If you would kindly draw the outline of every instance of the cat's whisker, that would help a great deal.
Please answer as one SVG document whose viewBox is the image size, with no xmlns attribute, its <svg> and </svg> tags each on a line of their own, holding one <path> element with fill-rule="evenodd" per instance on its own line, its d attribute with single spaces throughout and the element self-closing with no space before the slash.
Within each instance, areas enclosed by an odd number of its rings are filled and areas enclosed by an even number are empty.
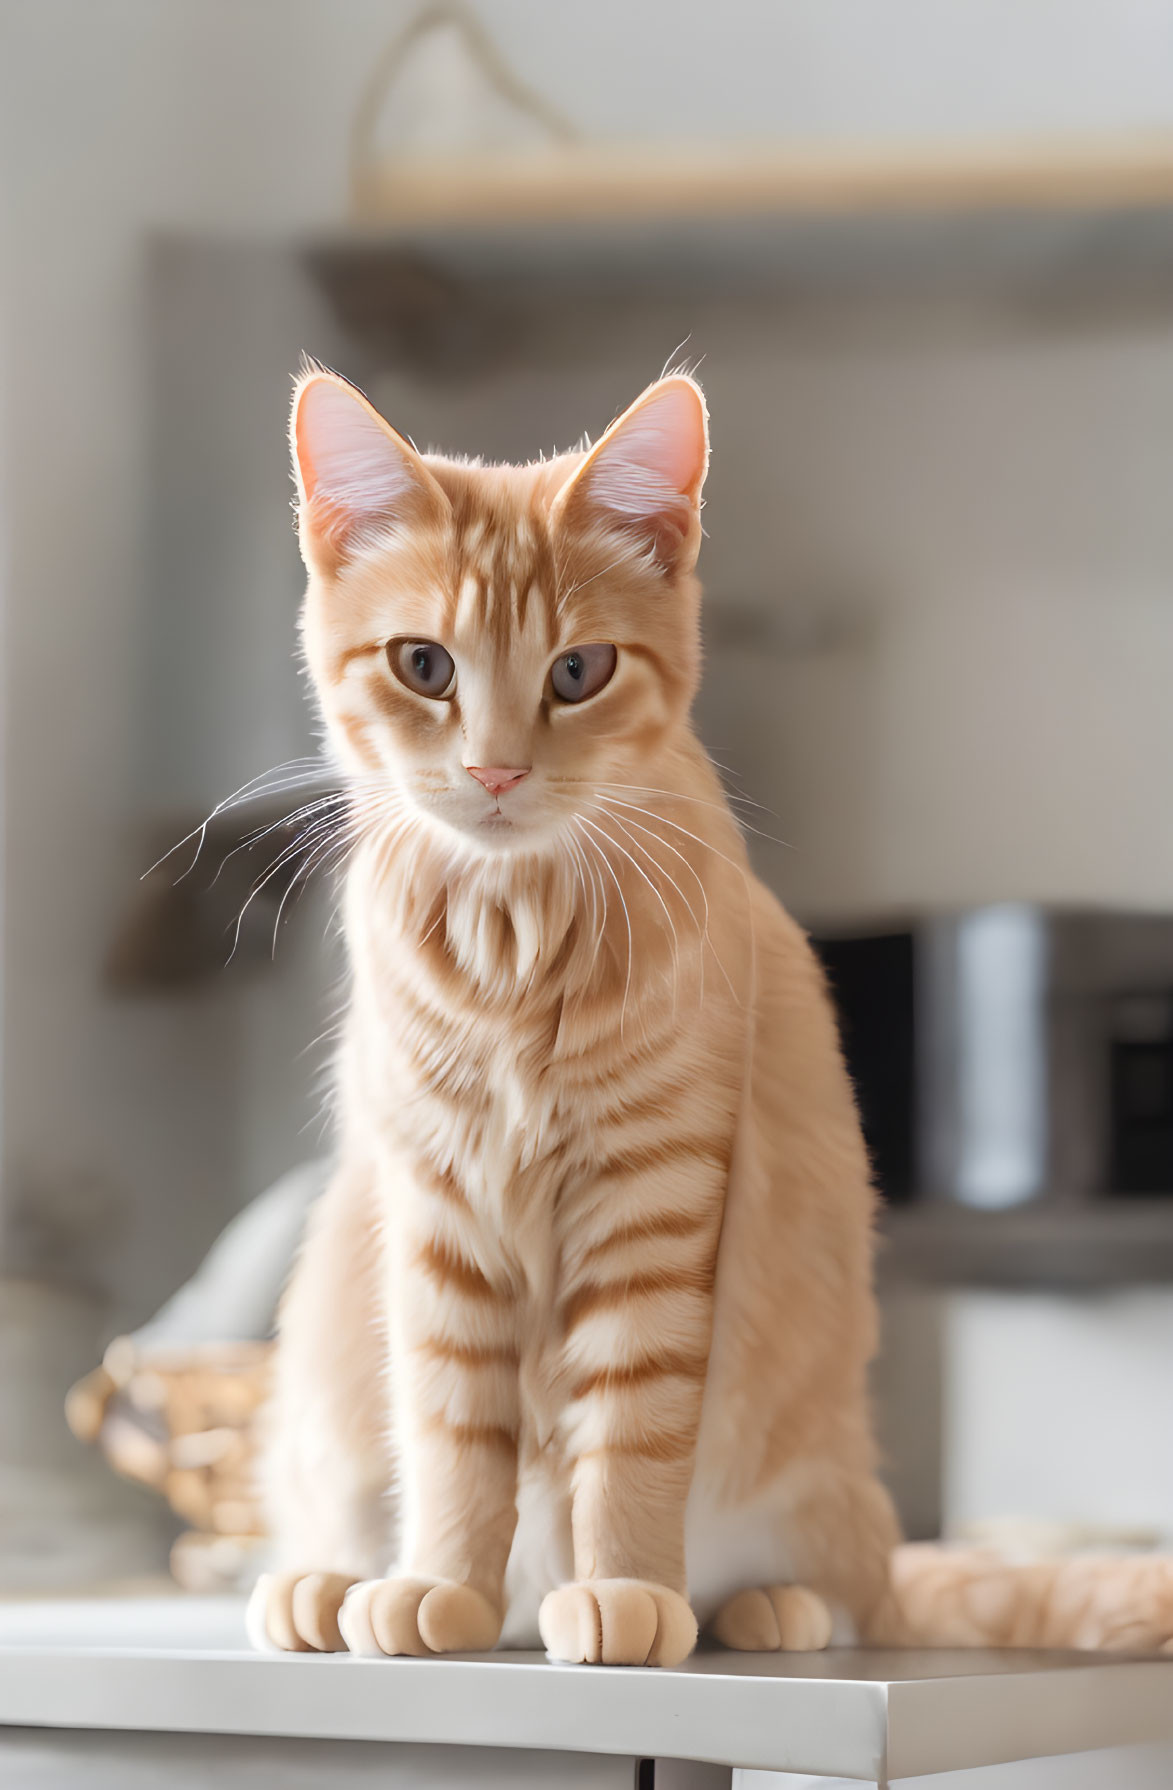
<svg viewBox="0 0 1173 1790">
<path fill-rule="evenodd" d="M 672 875 L 654 854 L 629 829 L 634 826 L 640 832 L 664 845 L 685 863 L 695 878 L 696 873 L 681 853 L 649 829 L 633 821 L 625 822 L 615 810 L 609 807 L 605 798 L 600 798 L 603 807 L 629 841 L 668 882 L 678 896 L 684 908 L 697 930 L 699 936 L 703 936 L 705 931 L 693 907 Z M 703 897 L 705 892 L 699 876 L 697 880 Z"/>
<path fill-rule="evenodd" d="M 593 948 L 586 978 L 588 983 L 592 979 L 602 940 L 605 921 L 605 898 L 601 918 L 599 904 L 599 884 L 594 868 L 583 849 L 582 843 L 576 835 L 570 835 L 567 842 L 581 868 L 580 877 L 585 898 L 587 890 L 587 880 L 589 876 L 591 911 L 591 922 L 594 934 Z"/>
<path fill-rule="evenodd" d="M 739 773 L 732 767 L 707 752 L 710 763 L 721 775 L 727 799 L 752 807 L 777 819 L 777 813 L 766 805 L 749 796 L 741 785 Z"/>
<path fill-rule="evenodd" d="M 581 790 L 591 794 L 601 791 L 623 790 L 632 793 L 663 797 L 672 801 L 704 808 L 716 813 L 729 814 L 731 802 L 746 802 L 755 807 L 762 806 L 725 790 L 722 801 L 696 796 L 680 791 L 619 781 L 613 782 L 574 778 L 551 778 L 552 783 Z M 730 817 L 740 823 L 740 817 L 734 814 Z"/>
<path fill-rule="evenodd" d="M 275 962 L 278 935 L 285 907 L 294 891 L 300 892 L 307 884 L 315 869 L 324 866 L 331 854 L 341 851 L 341 858 L 352 847 L 358 835 L 348 830 L 340 836 L 329 832 L 314 847 L 307 858 L 295 871 L 281 897 L 274 922 L 272 939 L 271 956 Z"/>
<path fill-rule="evenodd" d="M 607 938 L 610 907 L 607 885 L 598 862 L 601 855 L 599 846 L 584 832 L 582 840 L 586 861 L 591 871 L 593 888 L 597 889 L 600 906 L 599 922 L 588 977 L 593 979 L 600 952 Z M 630 978 L 630 956 L 628 966 Z"/>
<path fill-rule="evenodd" d="M 670 841 L 650 827 L 630 817 L 635 813 L 643 813 L 649 819 L 661 820 L 666 826 L 671 824 L 667 819 L 650 810 L 636 808 L 633 804 L 618 801 L 614 798 L 600 796 L 599 800 L 625 832 L 631 827 L 665 848 L 684 866 L 697 885 L 704 911 L 704 921 L 702 925 L 691 903 L 667 870 L 647 847 L 639 846 L 669 880 L 680 896 L 699 933 L 707 937 L 710 925 L 710 906 L 704 880 L 689 859 Z M 628 817 L 625 823 L 617 810 L 621 808 Z"/>
<path fill-rule="evenodd" d="M 723 802 L 714 802 L 706 799 L 689 796 L 676 791 L 640 785 L 617 783 L 596 785 L 598 789 L 605 791 L 624 789 L 635 794 L 661 797 L 705 807 L 718 812 L 729 813 L 728 799 Z M 732 817 L 740 829 L 784 849 L 795 849 L 791 843 L 752 825 L 740 815 L 733 813 Z M 762 805 L 754 803 L 755 808 Z"/>
<path fill-rule="evenodd" d="M 607 889 L 606 884 L 594 860 L 584 849 L 582 854 L 591 878 L 592 904 L 596 919 L 596 929 L 590 969 L 592 977 L 602 948 L 605 941 L 609 908 Z"/>
<path fill-rule="evenodd" d="M 576 840 L 568 838 L 566 842 L 570 864 L 574 879 L 571 892 L 572 916 L 581 912 L 584 926 L 587 920 L 586 910 L 588 897 L 587 885 L 580 848 Z M 593 924 L 594 910 L 592 905 L 590 919 Z"/>
<path fill-rule="evenodd" d="M 345 792 L 340 791 L 302 806 L 276 821 L 247 835 L 225 854 L 209 886 L 215 887 L 228 863 L 240 853 L 250 849 L 272 834 L 339 803 L 344 803 L 347 799 Z"/>
<path fill-rule="evenodd" d="M 581 897 L 581 904 L 584 920 L 588 891 L 583 869 L 583 862 L 578 842 L 575 838 L 568 836 L 564 841 L 574 878 L 572 893 L 573 912 L 579 912 L 579 904 L 574 895 L 575 889 Z"/>
<path fill-rule="evenodd" d="M 329 1024 L 324 1028 L 305 1046 L 297 1054 L 296 1061 L 300 1062 L 310 1055 L 320 1046 L 328 1041 L 332 1041 L 340 1037 L 344 1029 L 344 1019 L 342 1015 L 335 1015 Z"/>
<path fill-rule="evenodd" d="M 642 785 L 621 780 L 610 781 L 591 778 L 552 777 L 551 783 L 591 793 L 601 790 L 620 790 L 665 796 L 673 800 L 707 808 L 717 812 L 727 812 L 727 803 L 689 794 L 683 791 Z"/>
<path fill-rule="evenodd" d="M 285 849 L 251 888 L 237 916 L 234 927 L 232 944 L 226 963 L 231 964 L 235 957 L 239 944 L 244 921 L 253 903 L 279 872 L 297 856 L 298 852 L 306 848 L 307 840 L 299 839 L 295 844 Z"/>
<path fill-rule="evenodd" d="M 603 827 L 599 825 L 598 829 L 615 849 L 629 862 L 656 898 L 663 912 L 672 936 L 673 946 L 673 1018 L 676 1019 L 680 972 L 680 941 L 672 915 L 663 894 L 629 851 Z M 608 815 L 618 826 L 622 824 L 619 817 L 613 813 Z"/>
<path fill-rule="evenodd" d="M 683 855 L 651 830 L 634 821 L 626 822 L 600 798 L 606 811 L 635 849 L 643 854 L 659 875 L 664 877 L 677 894 L 696 930 L 701 946 L 699 961 L 700 981 L 699 998 L 702 1008 L 704 1000 L 704 944 L 711 944 L 708 925 L 709 917 L 707 895 L 702 881 Z M 695 910 L 672 875 L 651 850 L 635 837 L 631 827 L 662 844 L 683 862 L 697 881 L 705 907 L 705 921 L 703 927 Z"/>
<path fill-rule="evenodd" d="M 585 865 L 589 873 L 591 886 L 592 916 L 595 922 L 594 940 L 587 980 L 593 979 L 601 948 L 605 937 L 608 912 L 607 889 L 593 859 L 584 846 L 580 844 Z"/>
<path fill-rule="evenodd" d="M 747 915 L 752 930 L 752 908 L 749 883 L 744 867 L 701 836 L 656 811 L 610 798 L 599 798 L 617 807 L 644 815 L 646 819 L 657 820 L 698 844 L 721 859 L 737 872 L 745 892 Z M 743 1004 L 715 946 L 710 939 L 710 944 L 716 962 L 734 998 L 739 1005 Z M 702 883 L 702 893 L 705 899 L 706 917 L 709 913 L 709 902 Z"/>
<path fill-rule="evenodd" d="M 236 919 L 232 947 L 226 962 L 232 963 L 238 948 L 244 920 L 253 902 L 278 873 L 301 852 L 313 845 L 314 849 L 324 835 L 333 836 L 338 827 L 345 825 L 343 817 L 331 815 L 315 821 L 301 832 L 296 839 L 282 850 L 274 861 L 254 883 Z"/>
<path fill-rule="evenodd" d="M 699 834 L 687 828 L 658 811 L 611 796 L 599 798 L 619 808 L 629 809 L 650 819 L 659 821 L 706 849 L 734 869 L 748 886 L 745 868 L 726 853 Z"/>
<path fill-rule="evenodd" d="M 314 855 L 299 869 L 282 898 L 274 928 L 274 942 L 281 917 L 281 910 L 296 887 L 295 902 L 316 872 L 336 874 L 342 870 L 355 850 L 372 836 L 366 821 L 370 812 L 375 814 L 382 849 L 386 849 L 404 832 L 409 821 L 402 808 L 386 799 L 377 800 L 372 798 L 365 813 L 360 809 L 355 821 L 332 840 L 328 836 L 314 862 Z"/>
<path fill-rule="evenodd" d="M 704 925 L 702 929 L 697 921 L 702 944 L 709 948 L 725 982 L 735 1000 L 739 997 L 711 933 L 711 909 L 704 882 L 695 868 L 683 854 L 667 840 L 663 839 L 651 829 L 643 826 L 634 820 L 630 820 L 629 824 L 653 838 L 677 856 L 697 882 L 704 909 Z M 702 948 L 701 964 L 702 974 L 701 1000 L 703 1004 L 703 976 L 704 956 Z M 608 808 L 618 825 L 624 826 L 620 816 Z M 690 905 L 686 902 L 695 923 L 696 916 Z M 652 815 L 652 818 L 665 820 L 665 824 L 669 824 L 664 817 Z M 626 809 L 631 805 L 623 804 Z"/>
<path fill-rule="evenodd" d="M 625 1018 L 633 971 L 633 938 L 630 915 L 617 874 L 600 845 L 591 835 L 583 833 L 584 840 L 609 874 L 614 885 L 624 912 L 627 940 L 626 972 L 623 999 L 620 1016 L 620 1040 L 625 1037 Z M 585 816 L 577 816 L 576 825 L 589 825 Z M 604 928 L 600 938 L 605 935 L 607 905 L 604 895 Z"/>
<path fill-rule="evenodd" d="M 661 894 L 629 853 L 601 826 L 584 815 L 579 818 L 585 826 L 600 837 L 630 863 L 658 900 L 667 920 L 674 942 L 674 965 L 673 991 L 675 1003 L 679 952 L 679 941 L 671 915 Z M 624 910 L 628 936 L 628 970 L 627 983 L 629 988 L 633 970 L 634 958 L 634 944 L 629 907 L 623 892 L 621 883 L 604 849 L 601 855 L 613 877 Z"/>
<path fill-rule="evenodd" d="M 196 848 L 191 863 L 176 879 L 176 886 L 195 870 L 207 836 L 208 830 L 215 820 L 237 807 L 312 781 L 313 772 L 337 779 L 337 771 L 319 756 L 287 761 L 253 777 L 215 805 L 202 822 L 174 844 L 142 874 L 140 881 L 151 875 L 187 844 L 196 841 Z"/>
<path fill-rule="evenodd" d="M 298 873 L 299 895 L 315 872 L 328 870 L 332 874 L 342 869 L 352 854 L 368 835 L 364 828 L 356 827 L 341 835 L 328 847 L 324 857 L 315 864 L 308 864 Z M 331 854 L 334 861 L 330 862 Z"/>
</svg>

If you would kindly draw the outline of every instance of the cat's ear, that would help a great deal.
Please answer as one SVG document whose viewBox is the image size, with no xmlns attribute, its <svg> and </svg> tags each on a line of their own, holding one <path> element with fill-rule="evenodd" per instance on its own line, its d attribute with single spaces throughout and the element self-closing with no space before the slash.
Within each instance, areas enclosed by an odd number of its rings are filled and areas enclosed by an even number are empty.
<svg viewBox="0 0 1173 1790">
<path fill-rule="evenodd" d="M 438 519 L 447 509 L 447 499 L 415 450 L 385 422 L 361 392 L 337 375 L 314 366 L 302 373 L 295 385 L 290 430 L 294 474 L 298 493 L 298 531 L 306 564 L 321 570 L 335 569 L 355 553 L 385 537 L 398 526 L 417 524 L 431 513 Z"/>
<path fill-rule="evenodd" d="M 609 428 L 559 494 L 555 506 L 568 527 L 598 524 L 629 537 L 669 575 L 691 571 L 699 552 L 701 493 L 708 466 L 709 448 L 707 412 L 701 388 L 687 376 L 673 375 L 654 383 Z"/>
</svg>

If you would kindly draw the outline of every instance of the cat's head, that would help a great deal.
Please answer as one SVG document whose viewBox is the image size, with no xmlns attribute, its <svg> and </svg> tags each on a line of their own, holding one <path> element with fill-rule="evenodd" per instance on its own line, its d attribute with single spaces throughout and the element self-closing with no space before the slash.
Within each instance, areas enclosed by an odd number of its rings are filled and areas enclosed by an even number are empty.
<svg viewBox="0 0 1173 1790">
<path fill-rule="evenodd" d="M 312 368 L 297 381 L 291 427 L 300 541 L 309 576 L 304 626 L 307 656 L 335 749 L 351 774 L 392 791 L 399 805 L 475 855 L 551 848 L 596 791 L 649 783 L 649 770 L 686 723 L 699 672 L 698 588 L 692 575 L 701 536 L 699 512 L 708 456 L 707 416 L 700 388 L 686 376 L 670 376 L 649 387 L 590 450 L 523 466 L 487 466 L 417 453 L 350 384 L 332 373 Z"/>
</svg>

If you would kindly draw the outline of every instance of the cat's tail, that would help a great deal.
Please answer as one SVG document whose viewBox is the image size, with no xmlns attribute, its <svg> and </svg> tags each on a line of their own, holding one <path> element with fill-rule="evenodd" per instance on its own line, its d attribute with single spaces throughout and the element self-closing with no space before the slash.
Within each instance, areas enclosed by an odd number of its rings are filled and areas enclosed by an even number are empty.
<svg viewBox="0 0 1173 1790">
<path fill-rule="evenodd" d="M 932 1544 L 905 1544 L 893 1552 L 888 1593 L 865 1626 L 863 1638 L 871 1645 L 895 1647 L 975 1647 L 1093 1649 L 1145 1652 L 1173 1652 L 1173 1555 L 1084 1555 L 1020 1562 L 991 1551 Z"/>
</svg>

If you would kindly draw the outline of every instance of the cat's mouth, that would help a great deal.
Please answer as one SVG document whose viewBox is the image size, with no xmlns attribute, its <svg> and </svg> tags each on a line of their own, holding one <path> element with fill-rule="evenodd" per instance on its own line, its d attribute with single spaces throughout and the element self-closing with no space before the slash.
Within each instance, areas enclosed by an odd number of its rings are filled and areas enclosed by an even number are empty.
<svg viewBox="0 0 1173 1790">
<path fill-rule="evenodd" d="M 558 818 L 545 801 L 509 792 L 489 801 L 472 799 L 472 792 L 450 787 L 443 791 L 415 793 L 420 808 L 447 831 L 461 837 L 468 848 L 490 855 L 537 851 L 553 847 L 559 831 Z"/>
<path fill-rule="evenodd" d="M 472 824 L 463 828 L 473 841 L 479 841 L 483 850 L 493 854 L 527 853 L 553 849 L 558 829 L 550 816 L 534 812 L 510 813 L 506 802 L 479 816 Z"/>
</svg>

